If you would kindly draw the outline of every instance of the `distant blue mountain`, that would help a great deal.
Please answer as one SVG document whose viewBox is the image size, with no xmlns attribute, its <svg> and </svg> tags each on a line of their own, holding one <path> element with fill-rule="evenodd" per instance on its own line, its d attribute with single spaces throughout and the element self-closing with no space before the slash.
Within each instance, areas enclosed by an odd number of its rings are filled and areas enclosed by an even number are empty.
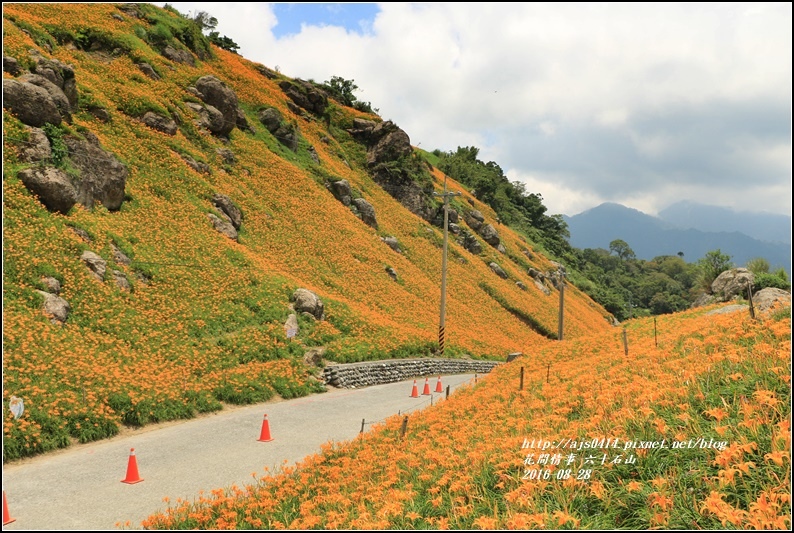
<svg viewBox="0 0 794 533">
<path fill-rule="evenodd" d="M 737 231 L 758 240 L 772 242 L 791 243 L 791 216 L 759 212 L 744 212 L 722 207 L 702 204 L 686 200 L 674 204 L 659 212 L 658 217 L 676 227 L 683 229 L 694 229 L 706 232 L 730 232 Z"/>
<path fill-rule="evenodd" d="M 729 255 L 736 266 L 744 266 L 751 258 L 764 257 L 773 269 L 783 267 L 791 276 L 791 244 L 759 240 L 737 231 L 706 232 L 695 229 L 681 229 L 667 221 L 615 203 L 606 203 L 571 217 L 563 217 L 569 228 L 571 245 L 576 248 L 598 248 L 609 249 L 609 243 L 616 239 L 621 239 L 627 242 L 639 259 L 649 260 L 662 255 L 675 255 L 683 251 L 685 261 L 692 263 L 705 256 L 707 252 L 718 249 L 723 253 Z"/>
</svg>

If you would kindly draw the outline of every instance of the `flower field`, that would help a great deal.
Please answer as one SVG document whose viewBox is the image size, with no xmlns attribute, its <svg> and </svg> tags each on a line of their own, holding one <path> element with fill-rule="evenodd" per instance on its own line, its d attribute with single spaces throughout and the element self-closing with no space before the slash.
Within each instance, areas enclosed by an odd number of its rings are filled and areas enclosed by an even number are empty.
<svg viewBox="0 0 794 533">
<path fill-rule="evenodd" d="M 323 346 L 326 360 L 340 362 L 428 355 L 436 348 L 441 270 L 441 231 L 402 207 L 370 178 L 346 129 L 355 118 L 380 119 L 334 103 L 328 122 L 293 114 L 278 83 L 287 78 L 268 79 L 256 64 L 216 47 L 215 57 L 190 66 L 169 61 L 148 43 L 165 27 L 182 23 L 176 14 L 143 3 L 144 17 L 135 17 L 110 4 L 4 4 L 4 56 L 16 57 L 23 68 L 32 66 L 31 49 L 73 67 L 79 98 L 70 123 L 58 127 L 63 136 L 95 136 L 102 148 L 114 154 L 129 170 L 123 203 L 119 211 L 76 206 L 66 215 L 48 211 L 16 175 L 28 166 L 19 156 L 29 141 L 28 128 L 4 109 L 3 198 L 3 405 L 4 457 L 5 462 L 115 435 L 123 425 L 135 427 L 221 409 L 224 403 L 250 403 L 322 392 L 318 370 L 301 361 L 308 348 Z M 546 295 L 535 287 L 526 269 L 548 270 L 553 267 L 541 251 L 503 225 L 498 228 L 506 254 L 484 244 L 482 253 L 475 256 L 451 240 L 448 274 L 446 356 L 503 359 L 510 352 L 539 354 L 554 347 L 538 329 L 557 333 L 558 291 Z M 228 139 L 219 139 L 195 124 L 196 115 L 187 104 L 198 100 L 187 88 L 205 74 L 215 76 L 235 91 L 252 131 L 232 130 Z M 566 287 L 565 344 L 613 331 L 606 312 L 572 286 Z M 326 320 L 317 322 L 301 317 L 298 337 L 288 340 L 284 327 L 291 294 L 300 287 L 316 292 L 325 304 Z M 345 179 L 376 208 L 379 230 L 367 226 L 329 192 L 321 178 Z M 237 242 L 219 234 L 208 220 L 214 194 L 228 195 L 244 214 Z M 258 122 L 257 111 L 274 106 L 301 134 L 297 153 L 285 148 Z M 54 324 L 42 311 L 42 276 L 55 277 L 71 310 L 65 324 Z M 176 135 L 158 132 L 137 119 L 148 110 L 180 119 Z M 108 274 L 99 282 L 79 259 L 87 249 L 107 260 Z M 494 224 L 496 214 L 451 180 L 449 186 Z M 24 400 L 24 414 L 16 419 L 7 408 L 12 397 Z M 162 77 L 158 81 L 143 75 L 137 64 L 146 62 Z M 184 155 L 207 165 L 210 172 L 198 172 L 185 163 Z M 130 283 L 129 291 L 117 286 L 109 271 L 115 270 Z M 487 267 L 494 260 L 510 275 L 503 281 Z M 396 253 L 381 240 L 395 235 L 404 253 Z M 88 111 L 103 108 L 111 118 L 105 123 Z M 120 249 L 131 259 L 130 265 L 117 260 L 113 250 Z M 234 153 L 234 163 L 223 160 L 220 148 Z M 433 171 L 434 187 L 441 188 L 443 174 Z M 531 328 L 516 315 L 531 317 L 539 327 Z M 397 282 L 387 275 L 386 266 L 398 271 Z M 312 162 L 308 147 L 315 148 L 320 164 Z"/>
<path fill-rule="evenodd" d="M 396 416 L 353 441 L 331 445 L 292 468 L 265 474 L 249 486 L 220 488 L 193 501 L 176 501 L 141 524 L 150 529 L 659 529 L 788 529 L 791 525 L 790 307 L 753 321 L 746 313 L 706 314 L 702 310 L 665 316 L 655 326 L 652 318 L 627 324 L 628 357 L 619 330 L 552 344 L 498 368 L 474 385 L 462 388 L 440 404 L 408 416 L 405 437 L 401 437 L 402 417 Z"/>
</svg>

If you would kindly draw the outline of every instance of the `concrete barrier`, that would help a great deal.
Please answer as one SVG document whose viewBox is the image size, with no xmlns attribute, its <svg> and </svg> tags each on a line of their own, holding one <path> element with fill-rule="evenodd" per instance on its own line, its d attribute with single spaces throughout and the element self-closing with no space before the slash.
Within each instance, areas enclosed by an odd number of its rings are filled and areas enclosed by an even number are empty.
<svg viewBox="0 0 794 533">
<path fill-rule="evenodd" d="M 488 373 L 497 365 L 505 363 L 496 361 L 457 359 L 419 358 L 417 359 L 399 359 L 332 365 L 324 368 L 323 376 L 326 383 L 335 387 L 344 388 L 355 388 L 401 381 L 412 378 L 429 377 L 443 375 L 470 373 L 476 373 L 481 374 Z"/>
</svg>

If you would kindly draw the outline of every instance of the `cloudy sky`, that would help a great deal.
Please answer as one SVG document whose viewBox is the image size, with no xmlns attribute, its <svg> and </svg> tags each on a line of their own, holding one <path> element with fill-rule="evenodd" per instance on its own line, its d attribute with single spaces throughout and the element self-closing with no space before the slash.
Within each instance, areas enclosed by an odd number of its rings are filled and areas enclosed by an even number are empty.
<svg viewBox="0 0 794 533">
<path fill-rule="evenodd" d="M 291 76 L 323 82 L 336 76 L 355 81 L 357 99 L 368 103 L 407 132 L 413 144 L 427 150 L 455 151 L 458 146 L 476 146 L 482 162 L 496 161 L 511 181 L 525 182 L 529 191 L 541 194 L 550 213 L 573 215 L 610 200 L 653 214 L 681 199 L 735 208 L 791 215 L 792 8 L 790 3 L 638 3 L 634 4 L 556 3 L 174 3 L 170 4 L 186 15 L 204 10 L 219 20 L 217 30 L 240 44 L 240 55 Z"/>
</svg>

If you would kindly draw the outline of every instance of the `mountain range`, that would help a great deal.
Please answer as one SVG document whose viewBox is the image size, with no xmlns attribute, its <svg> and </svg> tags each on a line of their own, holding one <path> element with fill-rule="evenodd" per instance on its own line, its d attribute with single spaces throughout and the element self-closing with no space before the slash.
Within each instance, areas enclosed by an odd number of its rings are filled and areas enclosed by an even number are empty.
<svg viewBox="0 0 794 533">
<path fill-rule="evenodd" d="M 663 210 L 658 218 L 616 203 L 605 203 L 571 217 L 563 216 L 570 232 L 570 244 L 577 248 L 609 248 L 610 241 L 621 239 L 627 242 L 639 259 L 650 260 L 657 256 L 682 254 L 686 262 L 695 262 L 708 252 L 717 249 L 730 256 L 735 265 L 743 266 L 751 259 L 761 257 L 767 260 L 773 269 L 781 267 L 791 274 L 790 217 L 765 213 L 738 213 L 726 208 L 698 204 L 693 202 L 679 202 Z"/>
</svg>

